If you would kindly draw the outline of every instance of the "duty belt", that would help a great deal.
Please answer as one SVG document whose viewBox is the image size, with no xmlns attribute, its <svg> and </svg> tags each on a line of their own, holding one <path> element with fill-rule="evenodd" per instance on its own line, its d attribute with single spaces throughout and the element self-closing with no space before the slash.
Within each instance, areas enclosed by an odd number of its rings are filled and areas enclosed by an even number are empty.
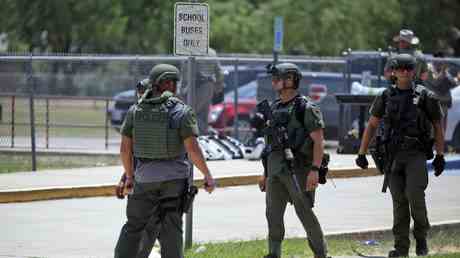
<svg viewBox="0 0 460 258">
<path fill-rule="evenodd" d="M 418 138 L 414 137 L 404 136 L 398 147 L 399 150 L 421 150 L 423 149 L 423 145 Z"/>
<path fill-rule="evenodd" d="M 145 163 L 157 161 L 164 161 L 175 160 L 179 158 L 180 158 L 180 156 L 176 156 L 176 157 L 169 158 L 155 159 L 147 158 L 135 157 L 135 158 L 143 163 Z"/>
</svg>

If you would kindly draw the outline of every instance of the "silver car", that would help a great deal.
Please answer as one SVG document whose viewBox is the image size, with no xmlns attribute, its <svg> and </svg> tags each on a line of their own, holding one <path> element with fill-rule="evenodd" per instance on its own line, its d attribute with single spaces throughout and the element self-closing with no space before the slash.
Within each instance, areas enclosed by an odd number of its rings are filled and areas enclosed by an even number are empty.
<svg viewBox="0 0 460 258">
<path fill-rule="evenodd" d="M 460 151 L 460 85 L 451 91 L 452 95 L 452 107 L 449 109 L 448 114 L 447 129 L 446 127 L 445 138 L 446 142 L 448 145 L 453 147 L 456 151 Z"/>
</svg>

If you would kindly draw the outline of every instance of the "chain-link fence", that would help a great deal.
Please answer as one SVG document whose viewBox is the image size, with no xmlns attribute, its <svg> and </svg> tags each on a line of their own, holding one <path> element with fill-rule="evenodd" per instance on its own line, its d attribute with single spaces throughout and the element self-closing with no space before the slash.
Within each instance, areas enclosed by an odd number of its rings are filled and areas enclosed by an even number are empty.
<svg viewBox="0 0 460 258">
<path fill-rule="evenodd" d="M 117 148 L 118 135 L 112 128 L 118 129 L 128 108 L 136 101 L 134 86 L 136 82 L 148 76 L 149 70 L 157 63 L 170 63 L 180 68 L 182 75 L 177 94 L 194 107 L 198 117 L 201 131 L 206 133 L 208 124 L 219 132 L 235 136 L 243 141 L 250 137 L 249 117 L 257 101 L 263 98 L 274 98 L 275 94 L 271 89 L 271 82 L 265 71 L 265 66 L 273 60 L 267 56 L 243 57 L 200 57 L 194 58 L 159 56 L 56 56 L 11 55 L 0 57 L 0 84 L 2 91 L 1 102 L 0 147 L 30 147 L 30 95 L 34 95 L 34 102 L 37 148 L 86 148 L 91 150 Z M 341 58 L 284 57 L 280 60 L 296 63 L 304 72 L 304 79 L 301 84 L 301 92 L 309 96 L 309 85 L 315 84 L 325 86 L 325 92 L 318 92 L 318 96 L 328 95 L 333 103 L 333 92 L 346 92 L 345 77 L 345 61 Z M 330 105 L 324 105 L 325 113 L 334 113 L 326 111 Z M 325 115 L 327 120 L 338 120 Z"/>
<path fill-rule="evenodd" d="M 257 102 L 267 98 L 273 100 L 277 94 L 272 90 L 270 77 L 266 73 L 266 65 L 272 62 L 272 56 L 179 57 L 165 56 L 128 56 L 10 55 L 0 56 L 0 147 L 27 147 L 31 145 L 30 95 L 35 95 L 34 114 L 36 129 L 37 148 L 75 148 L 97 150 L 118 148 L 119 136 L 117 132 L 129 107 L 136 101 L 134 86 L 140 80 L 147 77 L 150 70 L 157 63 L 167 63 L 175 65 L 181 70 L 181 79 L 178 86 L 178 95 L 193 107 L 197 115 L 201 131 L 206 134 L 211 127 L 219 133 L 233 136 L 245 143 L 251 136 L 249 118 Z M 389 84 L 382 76 L 387 56 L 383 51 L 370 52 L 347 51 L 344 56 L 322 58 L 298 56 L 280 56 L 280 62 L 293 62 L 301 68 L 303 77 L 299 88 L 301 93 L 308 96 L 321 107 L 326 125 L 326 139 L 335 140 L 343 137 L 352 127 L 358 113 L 347 107 L 343 111 L 344 119 L 339 119 L 339 106 L 334 95 L 338 93 L 349 93 L 353 91 L 353 83 L 358 82 L 369 88 L 385 87 Z M 434 67 L 448 66 L 452 75 L 459 71 L 459 59 L 444 59 L 427 57 Z"/>
</svg>

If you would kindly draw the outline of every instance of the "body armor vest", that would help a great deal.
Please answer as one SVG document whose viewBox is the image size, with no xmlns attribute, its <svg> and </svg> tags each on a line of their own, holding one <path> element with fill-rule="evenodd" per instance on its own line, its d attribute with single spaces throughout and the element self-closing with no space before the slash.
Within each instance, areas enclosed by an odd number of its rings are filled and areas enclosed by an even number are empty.
<svg viewBox="0 0 460 258">
<path fill-rule="evenodd" d="M 178 112 L 182 114 L 186 108 L 184 103 L 171 95 L 163 96 L 144 100 L 137 105 L 134 111 L 134 124 L 133 128 L 134 152 L 134 156 L 140 158 L 145 158 L 158 160 L 165 159 L 174 159 L 185 153 L 182 139 L 179 132 L 180 126 L 180 119 L 177 119 Z"/>
<path fill-rule="evenodd" d="M 384 124 L 384 139 L 389 140 L 399 140 L 405 137 L 413 137 L 418 139 L 422 142 L 425 141 L 426 137 L 430 137 L 431 131 L 431 124 L 427 117 L 423 107 L 426 94 L 426 90 L 423 86 L 417 85 L 406 92 L 400 92 L 395 88 L 388 88 L 383 94 L 383 99 L 385 107 L 385 110 L 383 118 Z"/>
<path fill-rule="evenodd" d="M 307 137 L 303 123 L 303 117 L 305 113 L 306 105 L 309 105 L 308 100 L 302 96 L 298 96 L 292 101 L 295 103 L 284 104 L 279 100 L 275 101 L 272 106 L 272 111 L 273 121 L 271 121 L 270 130 L 272 132 L 267 134 L 267 143 L 271 145 L 272 150 L 281 149 L 286 145 L 297 153 L 304 144 Z M 284 130 L 280 130 L 280 128 L 284 128 Z"/>
</svg>

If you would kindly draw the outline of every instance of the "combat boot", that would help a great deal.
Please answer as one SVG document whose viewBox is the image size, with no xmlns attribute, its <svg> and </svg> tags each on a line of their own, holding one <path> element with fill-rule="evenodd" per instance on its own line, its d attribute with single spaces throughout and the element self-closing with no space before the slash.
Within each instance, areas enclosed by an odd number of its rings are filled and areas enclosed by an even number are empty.
<svg viewBox="0 0 460 258">
<path fill-rule="evenodd" d="M 405 257 L 409 257 L 408 252 L 401 252 L 397 250 L 392 250 L 388 253 L 388 257 L 391 258 Z"/>
<path fill-rule="evenodd" d="M 280 257 L 273 254 L 269 254 L 267 255 L 266 255 L 262 258 L 280 258 Z"/>
<path fill-rule="evenodd" d="M 428 255 L 429 250 L 428 247 L 426 239 L 416 239 L 416 255 L 419 256 L 424 256 Z"/>
</svg>

